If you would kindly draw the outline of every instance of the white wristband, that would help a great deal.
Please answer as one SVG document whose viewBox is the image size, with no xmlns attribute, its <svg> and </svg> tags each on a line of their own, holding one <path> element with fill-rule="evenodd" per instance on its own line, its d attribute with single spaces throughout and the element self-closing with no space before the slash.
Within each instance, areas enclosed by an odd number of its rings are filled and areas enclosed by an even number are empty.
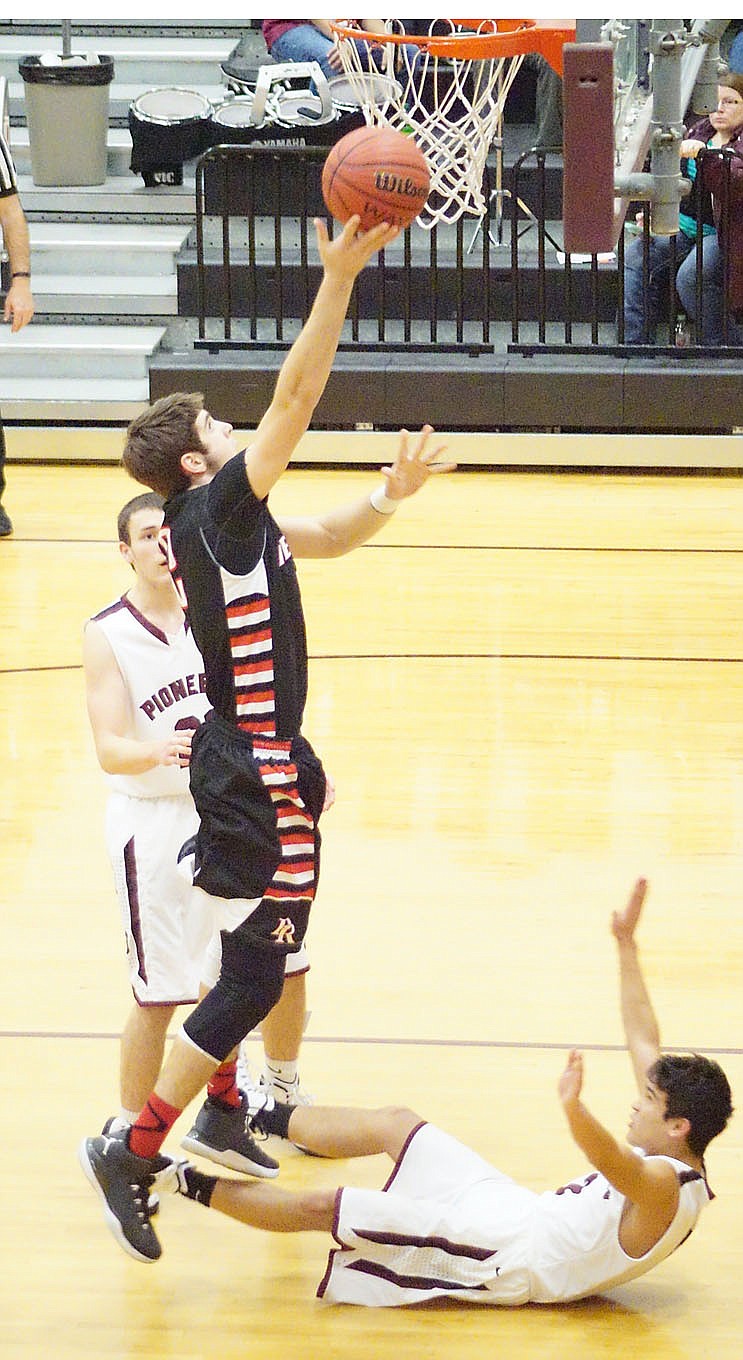
<svg viewBox="0 0 743 1360">
<path fill-rule="evenodd" d="M 398 500 L 390 498 L 386 495 L 386 488 L 384 484 L 375 489 L 370 495 L 370 504 L 377 512 L 383 515 L 392 515 L 397 509 L 399 504 Z"/>
</svg>

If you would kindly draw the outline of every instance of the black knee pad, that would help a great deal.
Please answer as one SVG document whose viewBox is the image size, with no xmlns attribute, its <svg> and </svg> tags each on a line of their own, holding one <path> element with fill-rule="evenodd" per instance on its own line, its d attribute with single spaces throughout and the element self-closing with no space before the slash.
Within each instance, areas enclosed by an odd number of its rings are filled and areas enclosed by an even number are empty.
<svg viewBox="0 0 743 1360">
<path fill-rule="evenodd" d="M 222 931 L 222 964 L 219 978 L 210 992 L 188 1017 L 183 1026 L 185 1033 L 198 1048 L 221 1063 L 236 1045 L 259 1024 L 280 998 L 284 983 L 285 952 L 253 938 L 240 926 L 235 932 Z"/>
</svg>

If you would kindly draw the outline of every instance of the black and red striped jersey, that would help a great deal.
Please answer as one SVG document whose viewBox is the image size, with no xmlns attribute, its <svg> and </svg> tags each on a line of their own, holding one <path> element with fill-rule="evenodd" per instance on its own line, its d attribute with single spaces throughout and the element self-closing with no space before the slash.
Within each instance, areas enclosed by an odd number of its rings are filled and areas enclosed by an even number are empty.
<svg viewBox="0 0 743 1360">
<path fill-rule="evenodd" d="M 203 657 L 208 699 L 219 715 L 254 736 L 292 738 L 300 731 L 307 691 L 307 657 L 305 625 L 295 565 L 287 543 L 266 504 L 256 498 L 246 474 L 243 453 L 239 453 L 224 466 L 210 483 L 177 493 L 166 503 L 164 533 L 176 586 L 184 592 L 194 636 Z"/>
</svg>

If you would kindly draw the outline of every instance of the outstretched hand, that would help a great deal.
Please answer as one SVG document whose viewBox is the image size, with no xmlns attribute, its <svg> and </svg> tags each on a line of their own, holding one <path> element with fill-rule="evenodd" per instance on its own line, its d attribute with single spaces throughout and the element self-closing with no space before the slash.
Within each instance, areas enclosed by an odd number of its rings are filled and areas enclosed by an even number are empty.
<svg viewBox="0 0 743 1360">
<path fill-rule="evenodd" d="M 430 476 L 455 470 L 457 463 L 436 461 L 446 448 L 444 443 L 430 444 L 430 437 L 434 433 L 431 426 L 425 425 L 412 443 L 410 433 L 406 430 L 400 431 L 400 442 L 394 464 L 380 469 L 386 483 L 385 494 L 392 500 L 401 500 L 417 492 Z"/>
<path fill-rule="evenodd" d="M 314 219 L 318 248 L 325 274 L 343 281 L 353 280 L 375 254 L 393 242 L 399 234 L 401 228 L 382 223 L 367 231 L 361 231 L 359 215 L 354 215 L 348 221 L 340 234 L 330 241 L 326 221 L 320 217 Z"/>
<path fill-rule="evenodd" d="M 563 1104 L 578 1099 L 581 1093 L 583 1081 L 583 1056 L 578 1050 L 572 1049 L 569 1054 L 566 1066 L 558 1082 L 558 1090 L 560 1098 Z"/>
<path fill-rule="evenodd" d="M 613 911 L 611 925 L 612 932 L 619 943 L 632 941 L 642 910 L 647 891 L 647 880 L 641 878 L 637 880 L 631 895 L 623 911 Z"/>
</svg>

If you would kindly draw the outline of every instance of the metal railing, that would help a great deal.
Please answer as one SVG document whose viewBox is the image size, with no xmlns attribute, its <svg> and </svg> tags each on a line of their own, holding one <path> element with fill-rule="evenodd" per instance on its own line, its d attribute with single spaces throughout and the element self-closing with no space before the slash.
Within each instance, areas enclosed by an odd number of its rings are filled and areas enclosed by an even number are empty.
<svg viewBox="0 0 743 1360">
<path fill-rule="evenodd" d="M 676 325 L 679 306 L 675 294 L 673 253 L 661 343 L 625 346 L 623 309 L 624 237 L 620 234 L 615 260 L 605 261 L 594 256 L 579 265 L 562 251 L 561 221 L 548 218 L 548 169 L 554 167 L 557 150 L 527 150 L 513 165 L 507 193 L 493 188 L 486 171 L 485 195 L 489 210 L 472 232 L 472 217 L 424 231 L 414 225 L 358 277 L 342 339 L 342 348 L 423 350 L 462 349 L 477 352 L 501 347 L 516 352 L 580 350 L 637 355 L 676 350 Z M 308 314 L 320 279 L 312 217 L 327 214 L 321 198 L 320 178 L 327 147 L 251 145 L 214 146 L 199 159 L 196 178 L 196 281 L 197 347 L 212 350 L 290 346 Z M 721 155 L 727 166 L 721 201 L 725 233 L 734 204 L 731 182 L 731 152 L 699 154 L 700 175 L 705 155 Z M 723 313 L 723 335 L 734 350 L 735 322 L 726 301 Z M 698 317 L 704 315 L 704 288 L 699 249 L 696 286 Z M 691 337 L 686 348 L 696 353 L 703 348 Z M 646 222 L 644 258 L 647 266 L 649 228 Z"/>
<path fill-rule="evenodd" d="M 320 278 L 312 218 L 326 213 L 320 194 L 321 169 L 328 148 L 300 147 L 271 148 L 255 145 L 212 147 L 198 162 L 196 178 L 196 309 L 198 320 L 198 345 L 212 349 L 290 343 L 309 312 Z M 424 231 L 416 227 L 408 230 L 357 279 L 342 343 L 369 348 L 399 345 L 407 349 L 470 345 L 492 348 L 491 241 L 486 231 L 477 258 L 467 254 L 466 237 L 472 219 L 461 219 L 455 226 Z M 331 234 L 337 227 L 328 219 Z"/>
</svg>

